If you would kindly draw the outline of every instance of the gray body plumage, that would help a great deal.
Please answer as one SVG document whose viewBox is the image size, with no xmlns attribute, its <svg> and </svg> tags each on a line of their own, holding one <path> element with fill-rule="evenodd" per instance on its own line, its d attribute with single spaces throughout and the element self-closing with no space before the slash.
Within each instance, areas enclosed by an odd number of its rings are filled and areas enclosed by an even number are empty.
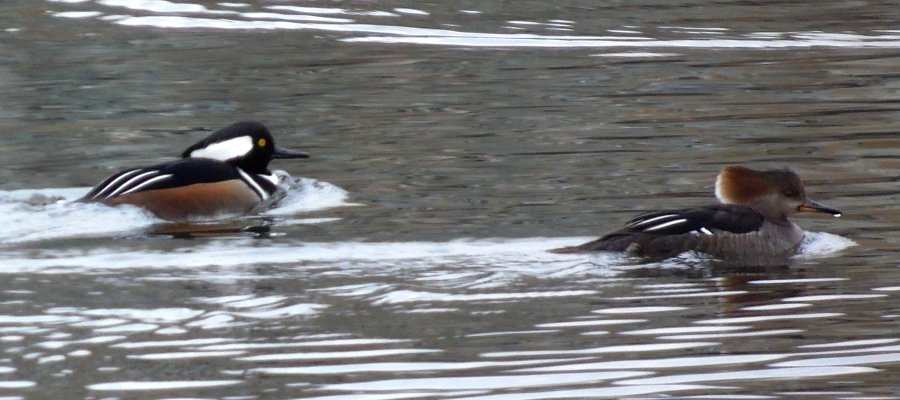
<svg viewBox="0 0 900 400">
<path fill-rule="evenodd" d="M 798 212 L 817 212 L 840 216 L 840 211 L 817 203 L 808 198 L 798 176 L 790 170 L 775 170 L 759 171 L 737 166 L 730 166 L 723 169 L 716 179 L 716 194 L 722 204 L 693 208 L 657 211 L 643 214 L 627 222 L 624 228 L 582 245 L 553 250 L 558 253 L 572 253 L 602 251 L 624 252 L 630 255 L 653 258 L 666 258 L 688 251 L 697 251 L 717 258 L 748 260 L 790 256 L 796 251 L 804 238 L 804 231 L 789 220 L 789 216 Z"/>
</svg>

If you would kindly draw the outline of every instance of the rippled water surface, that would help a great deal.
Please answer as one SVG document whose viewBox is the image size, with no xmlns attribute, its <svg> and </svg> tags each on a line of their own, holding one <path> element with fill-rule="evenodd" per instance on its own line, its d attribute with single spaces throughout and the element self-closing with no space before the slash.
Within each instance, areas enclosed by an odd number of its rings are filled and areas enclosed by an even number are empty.
<svg viewBox="0 0 900 400">
<path fill-rule="evenodd" d="M 1 399 L 267 399 L 838 398 L 899 398 L 900 350 L 898 245 L 900 142 L 900 10 L 894 2 L 599 1 L 456 1 L 434 2 L 301 1 L 209 2 L 94 0 L 16 0 L 0 3 L 0 160 L 0 394 Z M 581 243 L 613 229 L 637 212 L 709 203 L 717 170 L 726 164 L 793 168 L 804 178 L 810 197 L 845 211 L 840 219 L 813 215 L 795 219 L 808 232 L 800 254 L 781 265 L 754 267 L 688 255 L 652 264 L 614 254 L 562 255 L 545 250 Z M 210 131 L 245 118 L 268 124 L 280 145 L 312 153 L 309 160 L 275 160 L 287 198 L 258 215 L 186 225 L 166 223 L 135 209 L 71 203 L 101 179 L 123 168 L 168 161 Z"/>
</svg>

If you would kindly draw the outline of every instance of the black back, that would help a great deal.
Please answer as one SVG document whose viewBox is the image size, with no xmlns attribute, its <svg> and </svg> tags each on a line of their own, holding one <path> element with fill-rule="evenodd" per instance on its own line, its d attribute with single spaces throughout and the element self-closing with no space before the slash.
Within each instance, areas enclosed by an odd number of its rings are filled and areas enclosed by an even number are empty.
<svg viewBox="0 0 900 400">
<path fill-rule="evenodd" d="M 761 214 L 747 206 L 727 204 L 719 204 L 702 207 L 676 210 L 656 211 L 640 215 L 626 223 L 626 227 L 608 234 L 596 240 L 577 246 L 554 250 L 559 253 L 573 253 L 591 251 L 630 251 L 635 250 L 642 255 L 668 257 L 696 247 L 702 235 L 724 233 L 740 234 L 755 231 L 761 227 L 765 219 Z"/>
<path fill-rule="evenodd" d="M 747 206 L 727 204 L 717 204 L 703 207 L 675 210 L 665 210 L 646 213 L 638 216 L 628 222 L 625 229 L 617 232 L 630 233 L 647 233 L 661 235 L 674 235 L 688 233 L 704 229 L 725 231 L 737 234 L 746 233 L 759 229 L 765 219 L 760 213 Z"/>
<path fill-rule="evenodd" d="M 240 179 L 239 173 L 233 166 L 217 160 L 201 158 L 187 158 L 167 163 L 159 164 L 153 166 L 129 169 L 110 176 L 95 187 L 79 201 L 102 201 L 117 197 L 126 193 L 130 193 L 179 187 L 202 183 L 211 183 L 236 179 Z"/>
</svg>

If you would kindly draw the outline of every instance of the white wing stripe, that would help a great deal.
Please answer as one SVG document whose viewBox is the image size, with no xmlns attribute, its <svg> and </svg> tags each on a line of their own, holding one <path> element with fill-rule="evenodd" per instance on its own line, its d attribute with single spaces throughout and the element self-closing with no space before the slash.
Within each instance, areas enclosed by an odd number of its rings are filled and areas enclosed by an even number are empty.
<svg viewBox="0 0 900 400">
<path fill-rule="evenodd" d="M 667 222 L 666 222 L 643 230 L 646 231 L 653 231 L 665 228 L 670 226 L 679 224 L 683 223 L 687 221 L 687 219 L 679 219 Z"/>
<path fill-rule="evenodd" d="M 166 175 L 161 175 L 147 180 L 140 184 L 132 188 L 121 193 L 120 195 L 123 195 L 135 192 L 155 182 L 162 180 L 167 179 L 173 176 L 172 174 L 164 174 Z"/>
<path fill-rule="evenodd" d="M 159 171 L 155 170 L 151 170 L 143 173 L 137 176 L 130 179 L 126 182 L 120 185 L 111 193 L 105 197 L 110 198 L 118 195 L 121 192 L 126 189 L 131 185 L 138 184 L 144 179 L 149 178 L 150 176 L 159 174 Z"/>
<path fill-rule="evenodd" d="M 239 168 L 236 168 L 240 175 L 243 181 L 255 191 L 262 201 L 269 199 L 269 194 L 250 176 L 246 172 Z"/>
<path fill-rule="evenodd" d="M 628 225 L 634 227 L 638 226 L 652 223 L 659 220 L 664 219 L 675 217 L 677 217 L 677 214 L 666 214 L 664 215 L 663 215 L 647 219 L 634 221 L 634 222 L 630 224 Z"/>
<path fill-rule="evenodd" d="M 115 179 L 107 184 L 91 198 L 94 199 L 103 196 L 105 192 L 106 192 L 117 187 L 117 183 L 123 179 L 124 179 L 140 172 L 141 170 L 140 168 L 124 172 L 119 176 Z"/>
<path fill-rule="evenodd" d="M 713 235 L 713 232 L 706 228 L 707 227 L 702 227 L 698 230 L 702 233 L 708 235 Z"/>
</svg>

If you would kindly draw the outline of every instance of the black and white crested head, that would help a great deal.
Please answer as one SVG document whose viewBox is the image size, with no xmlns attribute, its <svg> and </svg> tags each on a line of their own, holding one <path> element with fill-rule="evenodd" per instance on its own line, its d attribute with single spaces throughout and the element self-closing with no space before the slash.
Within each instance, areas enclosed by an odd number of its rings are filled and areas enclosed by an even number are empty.
<svg viewBox="0 0 900 400">
<path fill-rule="evenodd" d="M 182 155 L 185 158 L 191 157 L 196 158 L 206 158 L 215 159 L 221 161 L 227 161 L 246 156 L 254 150 L 254 137 L 272 137 L 263 125 L 252 123 L 237 123 L 219 130 L 185 150 Z"/>
<path fill-rule="evenodd" d="M 202 140 L 187 148 L 182 154 L 182 158 L 208 158 L 223 161 L 250 173 L 268 174 L 267 165 L 273 158 L 307 158 L 308 154 L 283 149 L 275 145 L 273 137 L 267 128 L 260 123 L 251 121 L 238 122 L 218 130 Z"/>
</svg>

